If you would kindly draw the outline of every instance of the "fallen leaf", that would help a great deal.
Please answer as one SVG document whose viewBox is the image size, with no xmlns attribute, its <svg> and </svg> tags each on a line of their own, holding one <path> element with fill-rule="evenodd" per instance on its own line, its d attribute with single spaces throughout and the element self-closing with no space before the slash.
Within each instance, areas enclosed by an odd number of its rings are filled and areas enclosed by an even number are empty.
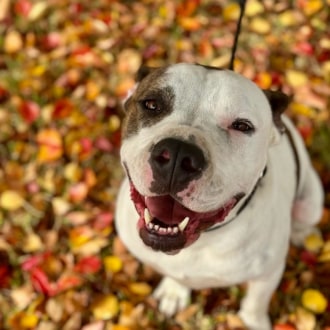
<svg viewBox="0 0 330 330">
<path fill-rule="evenodd" d="M 24 205 L 24 200 L 21 195 L 17 192 L 12 190 L 7 190 L 3 192 L 2 192 L 0 196 L 0 207 L 1 207 L 6 210 L 12 211 L 16 210 L 20 208 Z"/>
<path fill-rule="evenodd" d="M 92 308 L 92 310 L 94 317 L 98 320 L 106 320 L 114 318 L 118 314 L 119 310 L 119 305 L 117 297 L 114 295 L 110 294 L 101 298 L 101 299 L 96 302 Z"/>
<path fill-rule="evenodd" d="M 39 147 L 37 158 L 38 162 L 45 163 L 50 162 L 58 159 L 63 155 L 63 149 L 62 138 L 59 132 L 55 129 L 49 128 L 48 130 L 47 128 L 40 131 L 37 135 L 37 140 Z"/>
<path fill-rule="evenodd" d="M 313 289 L 308 289 L 303 292 L 302 297 L 302 305 L 309 310 L 317 314 L 321 314 L 325 312 L 328 303 L 326 298 L 325 297 L 320 291 Z"/>
</svg>

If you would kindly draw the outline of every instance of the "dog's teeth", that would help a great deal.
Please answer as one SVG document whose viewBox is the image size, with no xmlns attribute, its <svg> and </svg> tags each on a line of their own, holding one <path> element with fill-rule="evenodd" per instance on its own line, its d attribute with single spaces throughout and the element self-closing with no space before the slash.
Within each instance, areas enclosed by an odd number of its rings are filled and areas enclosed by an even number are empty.
<svg viewBox="0 0 330 330">
<path fill-rule="evenodd" d="M 172 233 L 172 228 L 170 227 L 167 228 L 167 233 Z"/>
<path fill-rule="evenodd" d="M 157 232 L 159 230 L 160 226 L 158 225 L 154 225 L 154 228 Z"/>
<path fill-rule="evenodd" d="M 174 227 L 172 231 L 172 233 L 177 234 L 179 232 L 179 228 L 178 227 Z"/>
<path fill-rule="evenodd" d="M 167 232 L 166 228 L 160 227 L 159 230 L 159 232 L 165 234 Z"/>
<path fill-rule="evenodd" d="M 153 229 L 154 227 L 153 223 L 151 222 L 150 221 L 147 225 L 147 226 L 149 229 Z"/>
<path fill-rule="evenodd" d="M 144 213 L 144 217 L 146 225 L 148 225 L 152 220 L 152 218 L 148 209 L 146 208 L 145 207 Z"/>
<path fill-rule="evenodd" d="M 189 217 L 186 217 L 178 226 L 181 232 L 183 232 L 187 226 L 188 223 L 190 219 Z"/>
</svg>

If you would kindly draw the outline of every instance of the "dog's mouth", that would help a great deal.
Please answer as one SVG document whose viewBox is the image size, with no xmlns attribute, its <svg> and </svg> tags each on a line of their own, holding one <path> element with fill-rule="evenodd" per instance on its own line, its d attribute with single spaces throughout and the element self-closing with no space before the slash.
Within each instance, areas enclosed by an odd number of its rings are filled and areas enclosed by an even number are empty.
<svg viewBox="0 0 330 330">
<path fill-rule="evenodd" d="M 164 195 L 148 197 L 141 195 L 131 182 L 131 198 L 140 217 L 138 223 L 139 234 L 144 243 L 154 250 L 169 253 L 175 253 L 196 241 L 202 232 L 216 224 L 224 221 L 229 212 L 233 209 L 238 202 L 243 196 L 240 194 L 232 198 L 221 207 L 216 210 L 201 213 L 193 211 L 187 208 L 170 195 Z"/>
</svg>

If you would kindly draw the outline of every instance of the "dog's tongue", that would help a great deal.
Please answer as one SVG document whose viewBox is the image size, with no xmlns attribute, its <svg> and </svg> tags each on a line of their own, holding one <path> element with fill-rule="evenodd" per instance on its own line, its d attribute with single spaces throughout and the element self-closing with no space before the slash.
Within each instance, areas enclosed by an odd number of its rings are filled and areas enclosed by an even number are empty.
<svg viewBox="0 0 330 330">
<path fill-rule="evenodd" d="M 145 203 L 148 209 L 152 216 L 156 218 L 162 222 L 169 225 L 175 225 L 179 223 L 187 216 L 191 216 L 193 212 L 189 210 L 176 201 L 169 195 L 164 196 L 148 197 L 145 198 Z"/>
</svg>

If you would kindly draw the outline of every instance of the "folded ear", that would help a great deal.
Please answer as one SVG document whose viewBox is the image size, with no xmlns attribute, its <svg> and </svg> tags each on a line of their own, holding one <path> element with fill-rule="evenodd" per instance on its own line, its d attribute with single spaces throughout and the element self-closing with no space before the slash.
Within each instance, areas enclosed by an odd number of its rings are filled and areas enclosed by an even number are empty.
<svg viewBox="0 0 330 330">
<path fill-rule="evenodd" d="M 292 97 L 287 96 L 287 95 L 280 91 L 264 90 L 263 90 L 270 104 L 273 116 L 273 120 L 275 125 L 282 134 L 285 130 L 285 127 L 282 121 L 281 116 L 284 111 L 285 111 L 292 100 Z"/>
<path fill-rule="evenodd" d="M 141 66 L 137 72 L 136 75 L 136 79 L 135 77 L 136 82 L 140 82 L 142 80 L 152 72 L 156 70 L 158 68 L 153 67 L 143 66 Z"/>
</svg>

